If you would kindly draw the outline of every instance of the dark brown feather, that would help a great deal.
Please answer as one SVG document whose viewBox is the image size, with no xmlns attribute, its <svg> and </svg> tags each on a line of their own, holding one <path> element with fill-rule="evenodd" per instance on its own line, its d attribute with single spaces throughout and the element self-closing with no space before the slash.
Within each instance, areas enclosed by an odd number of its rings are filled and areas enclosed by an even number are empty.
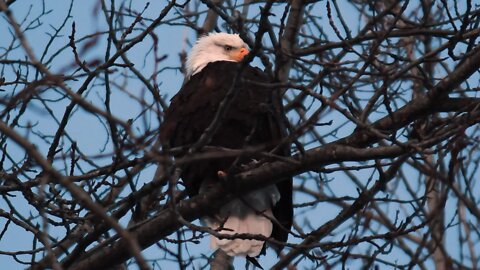
<svg viewBox="0 0 480 270">
<path fill-rule="evenodd" d="M 274 98 L 274 90 L 250 82 L 269 83 L 268 79 L 262 71 L 256 68 L 246 67 L 237 80 L 235 91 L 238 91 L 221 124 L 212 137 L 209 146 L 216 146 L 237 149 L 241 149 L 250 146 L 264 146 L 266 151 L 272 150 L 286 134 L 282 120 L 280 102 Z M 164 121 L 160 128 L 160 138 L 165 148 L 184 146 L 186 150 L 197 141 L 213 120 L 220 104 L 231 87 L 239 67 L 238 63 L 221 61 L 208 64 L 201 72 L 193 76 L 171 100 L 171 104 L 164 116 Z M 190 197 L 198 194 L 200 187 L 218 180 L 217 171 L 224 171 L 232 172 L 240 170 L 239 165 L 250 163 L 255 156 L 244 157 L 234 164 L 235 158 L 225 158 L 199 161 L 187 166 L 182 167 L 182 178 Z M 292 202 L 292 178 L 287 178 L 276 184 L 281 196 L 280 201 L 272 208 L 275 218 L 282 224 L 283 228 L 275 224 L 271 236 L 280 241 L 286 241 L 292 224 L 293 213 Z M 290 154 L 288 145 L 277 150 L 276 154 L 286 156 Z"/>
</svg>

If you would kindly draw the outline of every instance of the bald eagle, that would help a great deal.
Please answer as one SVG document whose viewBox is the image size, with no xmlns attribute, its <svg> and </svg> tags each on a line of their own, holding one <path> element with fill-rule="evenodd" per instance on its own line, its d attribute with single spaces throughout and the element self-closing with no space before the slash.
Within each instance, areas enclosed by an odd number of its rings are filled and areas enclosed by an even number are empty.
<svg viewBox="0 0 480 270">
<path fill-rule="evenodd" d="M 195 144 L 212 122 L 222 101 L 231 87 L 235 87 L 235 95 L 224 117 L 207 145 L 232 149 L 244 149 L 248 147 L 257 147 L 277 155 L 286 156 L 290 154 L 289 145 L 276 147 L 286 133 L 282 120 L 281 101 L 276 98 L 272 89 L 261 86 L 271 81 L 260 69 L 246 66 L 237 78 L 240 62 L 249 53 L 247 44 L 236 34 L 212 33 L 199 39 L 191 50 L 187 58 L 186 82 L 179 92 L 172 98 L 170 106 L 165 112 L 163 122 L 160 127 L 160 138 L 165 148 L 182 146 L 188 149 Z M 221 208 L 217 215 L 203 218 L 209 227 L 225 234 L 245 233 L 272 237 L 279 241 L 286 242 L 292 223 L 293 212 L 292 203 L 292 178 L 285 178 L 276 184 L 241 196 Z M 261 160 L 260 154 L 244 155 L 238 158 L 226 158 L 202 160 L 181 167 L 181 177 L 189 196 L 194 196 L 207 189 L 213 183 L 220 180 L 223 173 L 237 172 L 247 165 Z M 220 248 L 231 256 L 258 256 L 264 249 L 264 241 L 245 239 L 221 239 L 211 237 L 211 248 Z M 282 247 L 273 246 L 278 253 Z"/>
</svg>

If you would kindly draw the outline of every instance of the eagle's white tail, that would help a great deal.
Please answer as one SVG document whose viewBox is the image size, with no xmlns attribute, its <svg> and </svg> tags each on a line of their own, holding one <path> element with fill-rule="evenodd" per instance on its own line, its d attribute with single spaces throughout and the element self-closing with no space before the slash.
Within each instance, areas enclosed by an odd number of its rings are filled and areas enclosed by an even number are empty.
<svg viewBox="0 0 480 270">
<path fill-rule="evenodd" d="M 269 186 L 267 187 L 247 194 L 241 199 L 236 199 L 224 206 L 216 217 L 204 219 L 208 226 L 215 230 L 222 229 L 217 232 L 224 234 L 243 234 L 262 235 L 266 237 L 270 237 L 273 227 L 272 220 L 274 217 L 270 208 L 277 203 L 280 198 L 279 192 L 275 186 Z M 215 249 L 219 248 L 224 251 L 230 256 L 247 256 L 254 257 L 259 255 L 264 245 L 264 241 L 252 239 L 242 239 L 238 238 L 232 239 L 221 239 L 211 236 L 211 247 Z"/>
<path fill-rule="evenodd" d="M 242 217 L 234 216 L 230 216 L 223 225 L 223 229 L 219 231 L 219 233 L 226 234 L 245 234 L 262 235 L 268 238 L 271 234 L 273 225 L 271 220 L 272 216 L 271 210 L 269 209 L 263 213 L 264 215 L 257 214 L 253 210 Z M 247 256 L 254 257 L 259 255 L 263 247 L 264 241 L 252 239 L 219 239 L 213 236 L 211 238 L 211 247 L 215 249 L 220 248 L 230 256 Z"/>
</svg>

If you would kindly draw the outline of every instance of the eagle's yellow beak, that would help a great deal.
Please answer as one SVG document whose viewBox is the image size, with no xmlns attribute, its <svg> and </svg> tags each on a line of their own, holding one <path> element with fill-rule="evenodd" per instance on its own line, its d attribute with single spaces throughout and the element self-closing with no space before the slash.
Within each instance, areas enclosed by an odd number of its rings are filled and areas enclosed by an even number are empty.
<svg viewBox="0 0 480 270">
<path fill-rule="evenodd" d="M 231 53 L 231 57 L 233 61 L 234 60 L 238 62 L 242 61 L 245 56 L 249 54 L 249 50 L 245 48 L 241 48 L 237 50 L 236 50 Z"/>
</svg>

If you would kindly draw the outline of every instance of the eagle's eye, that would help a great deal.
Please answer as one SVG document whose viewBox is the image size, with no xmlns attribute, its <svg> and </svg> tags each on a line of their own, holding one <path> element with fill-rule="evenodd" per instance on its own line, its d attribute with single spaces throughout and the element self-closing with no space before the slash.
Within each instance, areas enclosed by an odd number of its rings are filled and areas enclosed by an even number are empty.
<svg viewBox="0 0 480 270">
<path fill-rule="evenodd" d="M 224 48 L 226 51 L 230 51 L 234 48 L 232 46 L 226 45 L 225 44 Z"/>
</svg>

